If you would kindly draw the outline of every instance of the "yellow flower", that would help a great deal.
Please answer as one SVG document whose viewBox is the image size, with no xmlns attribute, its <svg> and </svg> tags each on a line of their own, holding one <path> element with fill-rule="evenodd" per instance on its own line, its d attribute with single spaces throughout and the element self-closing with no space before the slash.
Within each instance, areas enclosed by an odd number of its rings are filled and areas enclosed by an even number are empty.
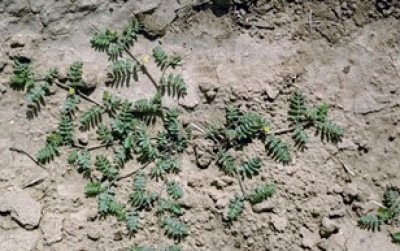
<svg viewBox="0 0 400 251">
<path fill-rule="evenodd" d="M 271 130 L 272 129 L 268 126 L 264 126 L 263 129 L 264 133 L 269 133 Z"/>
<path fill-rule="evenodd" d="M 144 64 L 148 63 L 149 59 L 150 59 L 149 55 L 143 55 L 140 60 L 141 63 Z"/>
<path fill-rule="evenodd" d="M 69 88 L 69 93 L 70 95 L 74 95 L 75 93 L 75 89 L 72 87 Z"/>
</svg>

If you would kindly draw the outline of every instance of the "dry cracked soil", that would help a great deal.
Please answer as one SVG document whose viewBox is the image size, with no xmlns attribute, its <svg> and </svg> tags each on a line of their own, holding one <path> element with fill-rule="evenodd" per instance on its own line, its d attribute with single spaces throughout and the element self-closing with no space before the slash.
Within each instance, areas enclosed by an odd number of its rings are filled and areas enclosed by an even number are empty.
<svg viewBox="0 0 400 251">
<path fill-rule="evenodd" d="M 205 1 L 193 0 L 34 0 L 0 0 L 0 7 L 0 175 L 0 251 L 66 250 L 128 250 L 133 244 L 151 246 L 172 241 L 158 234 L 157 219 L 151 216 L 143 218 L 141 231 L 130 237 L 124 225 L 113 217 L 98 219 L 96 199 L 84 197 L 85 180 L 77 171 L 66 163 L 66 154 L 42 168 L 23 154 L 9 151 L 9 147 L 18 147 L 33 155 L 41 148 L 47 133 L 55 131 L 65 92 L 54 88 L 38 118 L 27 120 L 24 95 L 10 88 L 8 82 L 13 70 L 13 59 L 22 57 L 31 59 L 35 71 L 40 72 L 57 65 L 64 76 L 71 63 L 80 59 L 84 64 L 84 79 L 96 87 L 90 98 L 100 101 L 104 90 L 132 101 L 151 96 L 155 91 L 146 82 L 133 84 L 128 88 L 109 88 L 105 86 L 107 57 L 91 48 L 90 38 L 98 30 L 123 27 L 135 13 L 141 17 L 144 30 L 133 50 L 139 56 L 150 54 L 153 47 L 159 45 L 182 56 L 184 63 L 180 70 L 188 85 L 188 95 L 177 103 L 171 100 L 165 102 L 166 106 L 178 106 L 183 120 L 205 128 L 210 121 L 223 122 L 225 104 L 229 102 L 263 114 L 275 128 L 285 128 L 290 95 L 294 89 L 301 89 L 312 103 L 325 101 L 331 106 L 330 117 L 346 129 L 345 136 L 337 145 L 328 144 L 313 136 L 305 152 L 295 151 L 292 162 L 286 166 L 274 162 L 267 156 L 262 145 L 256 143 L 245 148 L 245 154 L 260 154 L 264 163 L 260 176 L 245 184 L 248 188 L 262 181 L 275 182 L 277 193 L 270 199 L 253 207 L 247 204 L 240 219 L 229 226 L 222 221 L 225 209 L 238 185 L 235 179 L 223 175 L 207 153 L 210 142 L 196 135 L 181 158 L 182 172 L 176 177 L 186 191 L 182 202 L 184 209 L 183 219 L 190 228 L 190 233 L 181 243 L 182 250 L 210 251 L 252 250 L 391 251 L 400 250 L 400 246 L 391 242 L 390 234 L 396 227 L 386 226 L 374 233 L 357 227 L 357 217 L 376 209 L 387 185 L 400 190 L 400 5 L 399 1 L 318 0 L 259 0 L 246 7 L 242 2 L 226 11 Z M 95 132 L 77 134 L 80 142 L 96 138 Z M 119 185 L 123 197 L 129 193 L 130 179 Z M 126 169 L 135 169 L 137 162 L 127 163 Z"/>
</svg>

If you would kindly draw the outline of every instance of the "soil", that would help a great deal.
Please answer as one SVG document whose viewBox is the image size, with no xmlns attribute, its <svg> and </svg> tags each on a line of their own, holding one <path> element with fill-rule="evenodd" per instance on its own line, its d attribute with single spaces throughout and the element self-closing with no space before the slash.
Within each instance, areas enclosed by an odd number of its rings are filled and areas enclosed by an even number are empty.
<svg viewBox="0 0 400 251">
<path fill-rule="evenodd" d="M 161 44 L 165 49 L 182 55 L 184 62 L 182 73 L 189 86 L 188 95 L 179 102 L 182 118 L 204 128 L 210 121 L 223 122 L 225 102 L 230 102 L 264 114 L 276 128 L 285 127 L 290 93 L 297 88 L 301 89 L 311 102 L 328 102 L 332 107 L 330 116 L 346 129 L 345 138 L 337 145 L 322 143 L 315 136 L 304 152 L 297 152 L 291 165 L 283 166 L 272 161 L 265 153 L 262 145 L 254 144 L 244 149 L 244 155 L 261 154 L 264 163 L 262 175 L 245 184 L 250 188 L 264 180 L 277 184 L 277 194 L 265 203 L 252 208 L 248 205 L 239 221 L 228 227 L 223 222 L 225 207 L 238 187 L 235 181 L 225 177 L 214 164 L 209 165 L 205 153 L 209 143 L 197 136 L 181 159 L 183 170 L 177 178 L 184 186 L 185 221 L 190 225 L 190 234 L 182 243 L 183 250 L 302 250 L 353 251 L 400 250 L 400 246 L 392 243 L 388 232 L 396 230 L 387 225 L 383 231 L 373 233 L 357 228 L 358 217 L 377 208 L 373 201 L 380 201 L 386 185 L 400 189 L 400 5 L 397 1 L 368 1 L 350 0 L 308 1 L 260 0 L 249 8 L 241 4 L 227 12 L 201 1 L 190 0 L 112 1 L 89 0 L 73 1 L 39 0 L 2 0 L 0 4 L 0 139 L 0 250 L 127 250 L 132 244 L 153 245 L 158 244 L 156 218 L 144 218 L 143 229 L 133 238 L 129 238 L 126 228 L 114 218 L 100 219 L 96 217 L 97 201 L 84 196 L 85 179 L 65 162 L 65 154 L 43 169 L 23 155 L 9 151 L 9 147 L 18 147 L 35 154 L 42 146 L 46 135 L 56 128 L 64 93 L 56 89 L 37 119 L 27 120 L 25 100 L 22 93 L 10 90 L 7 82 L 12 70 L 12 58 L 23 56 L 30 59 L 39 73 L 56 64 L 64 74 L 74 60 L 84 61 L 84 78 L 97 86 L 91 97 L 99 101 L 105 89 L 132 101 L 153 95 L 149 82 L 127 88 L 110 89 L 105 87 L 107 57 L 90 48 L 90 38 L 97 29 L 124 27 L 129 16 L 139 12 L 145 23 L 145 36 L 140 36 L 134 50 L 136 55 L 149 54 L 154 46 Z M 131 180 L 119 184 L 123 196 L 128 195 Z M 134 168 L 137 163 L 132 162 L 125 168 Z M 78 136 L 93 139 L 95 134 Z M 167 106 L 177 105 L 168 101 Z M 171 243 L 166 237 L 162 242 Z"/>
</svg>

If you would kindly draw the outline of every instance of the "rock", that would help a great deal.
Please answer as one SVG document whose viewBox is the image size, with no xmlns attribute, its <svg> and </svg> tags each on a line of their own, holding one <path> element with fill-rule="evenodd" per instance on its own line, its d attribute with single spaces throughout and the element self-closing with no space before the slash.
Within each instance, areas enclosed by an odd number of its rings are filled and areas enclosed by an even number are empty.
<svg viewBox="0 0 400 251">
<path fill-rule="evenodd" d="M 199 139 L 194 142 L 194 148 L 196 160 L 196 163 L 200 169 L 205 169 L 208 167 L 212 160 L 212 156 L 210 152 L 209 153 L 209 149 L 211 149 L 211 145 L 207 140 Z"/>
<path fill-rule="evenodd" d="M 140 18 L 143 26 L 143 30 L 148 37 L 155 38 L 161 36 L 165 34 L 167 28 L 170 24 L 176 17 L 176 11 L 181 7 L 179 3 L 175 0 L 166 0 L 159 2 L 161 3 L 155 11 L 151 15 L 149 14 L 142 15 Z"/>
<path fill-rule="evenodd" d="M 304 227 L 301 227 L 300 230 L 300 234 L 302 237 L 302 244 L 301 242 L 302 247 L 311 249 L 318 243 L 319 239 L 319 237 L 315 234 L 311 232 L 311 231 Z"/>
<path fill-rule="evenodd" d="M 222 209 L 226 207 L 229 203 L 229 198 L 225 197 L 221 197 L 223 198 L 219 198 L 216 202 L 215 205 L 217 209 Z"/>
<path fill-rule="evenodd" d="M 203 180 L 201 178 L 197 177 L 195 177 L 191 178 L 189 181 L 188 179 L 187 185 L 190 187 L 194 187 L 192 188 L 199 187 L 203 187 L 204 185 Z"/>
<path fill-rule="evenodd" d="M 268 84 L 265 88 L 265 93 L 268 97 L 270 100 L 274 100 L 278 97 L 279 93 L 279 90 L 276 89 L 269 85 Z"/>
<path fill-rule="evenodd" d="M 340 218 L 345 216 L 346 210 L 347 209 L 343 208 L 341 209 L 333 210 L 329 212 L 330 219 L 331 218 Z"/>
<path fill-rule="evenodd" d="M 116 241 L 121 241 L 123 237 L 123 235 L 121 231 L 119 230 L 115 232 L 114 231 L 114 235 L 113 240 Z"/>
<path fill-rule="evenodd" d="M 271 221 L 270 223 L 272 226 L 273 230 L 274 230 L 280 233 L 283 233 L 286 228 L 287 228 L 288 222 L 287 218 L 284 216 L 280 216 L 274 215 L 271 217 Z"/>
<path fill-rule="evenodd" d="M 44 215 L 41 225 L 41 231 L 42 229 L 44 239 L 47 244 L 52 244 L 61 241 L 63 236 L 62 237 L 63 219 L 60 215 L 48 213 Z"/>
<path fill-rule="evenodd" d="M 5 10 L 12 15 L 21 16 L 29 11 L 30 11 L 30 1 L 28 0 L 21 0 L 17 1 L 13 0 L 4 0 L 0 1 L 0 9 L 4 8 L 3 6 L 5 6 Z"/>
<path fill-rule="evenodd" d="M 132 3 L 133 5 L 133 9 L 134 13 L 146 13 L 156 9 L 160 6 L 161 0 L 154 0 L 150 1 L 146 0 L 137 0 Z"/>
<path fill-rule="evenodd" d="M 84 87 L 82 88 L 89 90 L 93 90 L 98 84 L 102 84 L 107 82 L 107 78 L 106 74 L 103 74 L 104 70 L 103 71 L 99 68 L 95 66 L 91 65 L 89 68 L 88 64 L 84 64 L 82 76 L 83 84 L 84 82 Z"/>
<path fill-rule="evenodd" d="M 352 183 L 350 183 L 343 187 L 343 197 L 344 203 L 349 204 L 350 204 L 356 199 L 358 191 L 357 189 L 357 185 Z"/>
<path fill-rule="evenodd" d="M 98 0 L 81 0 L 79 1 L 75 1 L 74 3 L 76 7 L 77 7 L 79 11 L 92 11 L 96 10 L 98 6 L 99 6 L 101 2 Z"/>
<path fill-rule="evenodd" d="M 5 213 L 9 212 L 11 214 L 11 218 L 16 221 L 27 229 L 33 229 L 38 226 L 41 218 L 41 212 L 42 208 L 41 204 L 29 196 L 28 192 L 22 191 L 12 191 L 6 193 L 0 197 L 0 212 Z"/>
<path fill-rule="evenodd" d="M 98 229 L 96 228 L 88 228 L 87 230 L 87 234 L 88 238 L 94 241 L 98 240 L 99 238 L 100 240 L 100 233 Z"/>
<path fill-rule="evenodd" d="M 274 202 L 270 200 L 267 200 L 260 203 L 256 204 L 252 206 L 253 211 L 257 213 L 267 212 L 271 212 L 273 211 L 275 207 L 275 203 Z"/>
<path fill-rule="evenodd" d="M 153 38 L 161 37 L 161 36 L 165 35 L 166 30 L 167 26 L 167 23 L 163 22 L 159 17 L 153 15 L 147 14 L 148 15 L 143 15 L 141 19 L 141 23 L 143 26 L 143 31 L 148 37 Z"/>
<path fill-rule="evenodd" d="M 0 54 L 0 72 L 2 72 L 7 64 L 7 59 L 6 61 L 5 55 Z"/>
<path fill-rule="evenodd" d="M 13 36 L 12 36 L 9 43 L 11 48 L 15 48 L 24 47 L 26 43 L 27 37 L 21 34 L 17 34 Z"/>
<path fill-rule="evenodd" d="M 341 150 L 348 150 L 353 151 L 357 150 L 358 147 L 357 146 L 351 139 L 343 139 L 342 141 L 338 143 L 338 149 Z"/>
<path fill-rule="evenodd" d="M 89 142 L 89 137 L 87 132 L 80 132 L 77 137 L 79 143 L 86 146 Z"/>
<path fill-rule="evenodd" d="M 202 92 L 207 102 L 207 103 L 211 103 L 215 98 L 217 94 L 219 89 L 217 85 L 215 83 L 207 81 L 203 81 L 205 82 L 201 82 L 199 86 L 200 91 Z"/>
<path fill-rule="evenodd" d="M 18 228 L 19 229 L 4 231 L 6 232 L 1 232 L 0 237 L 0 250 L 9 251 L 13 250 L 18 251 L 28 251 L 37 250 L 36 247 L 38 242 L 40 238 L 40 234 L 39 231 L 26 231 L 22 229 Z"/>
<path fill-rule="evenodd" d="M 339 228 L 335 222 L 327 217 L 325 217 L 322 219 L 320 231 L 319 232 L 322 238 L 328 238 L 333 234 L 334 234 L 338 232 Z"/>
<path fill-rule="evenodd" d="M 227 186 L 227 183 L 218 178 L 217 178 L 213 180 L 210 185 L 216 187 L 217 189 L 221 189 Z"/>
</svg>

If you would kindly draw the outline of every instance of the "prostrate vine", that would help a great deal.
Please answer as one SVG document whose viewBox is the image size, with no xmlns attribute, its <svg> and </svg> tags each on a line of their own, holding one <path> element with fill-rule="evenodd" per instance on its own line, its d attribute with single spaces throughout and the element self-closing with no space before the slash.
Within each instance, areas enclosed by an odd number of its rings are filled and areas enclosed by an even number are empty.
<svg viewBox="0 0 400 251">
<path fill-rule="evenodd" d="M 329 106 L 325 103 L 318 106 L 309 106 L 306 102 L 304 94 L 297 90 L 291 96 L 288 115 L 289 125 L 288 129 L 274 130 L 271 129 L 271 123 L 260 114 L 252 111 L 245 111 L 236 106 L 230 104 L 226 106 L 225 122 L 223 125 L 211 124 L 206 129 L 205 137 L 214 142 L 212 151 L 217 164 L 225 175 L 236 177 L 242 194 L 236 193 L 231 200 L 227 208 L 226 220 L 231 221 L 237 220 L 239 215 L 243 213 L 244 203 L 247 201 L 252 204 L 260 203 L 265 200 L 274 195 L 276 189 L 274 183 L 268 183 L 260 185 L 247 193 L 244 182 L 248 179 L 251 179 L 261 173 L 263 164 L 260 156 L 253 156 L 240 165 L 236 162 L 234 152 L 240 150 L 246 145 L 256 140 L 260 140 L 264 143 L 266 152 L 272 160 L 276 161 L 285 165 L 290 164 L 292 159 L 289 146 L 280 135 L 287 134 L 291 134 L 295 146 L 302 151 L 306 149 L 309 139 L 308 130 L 314 128 L 317 135 L 320 135 L 321 139 L 333 143 L 340 141 L 343 136 L 344 132 L 343 128 L 334 122 L 328 119 Z"/>
</svg>

